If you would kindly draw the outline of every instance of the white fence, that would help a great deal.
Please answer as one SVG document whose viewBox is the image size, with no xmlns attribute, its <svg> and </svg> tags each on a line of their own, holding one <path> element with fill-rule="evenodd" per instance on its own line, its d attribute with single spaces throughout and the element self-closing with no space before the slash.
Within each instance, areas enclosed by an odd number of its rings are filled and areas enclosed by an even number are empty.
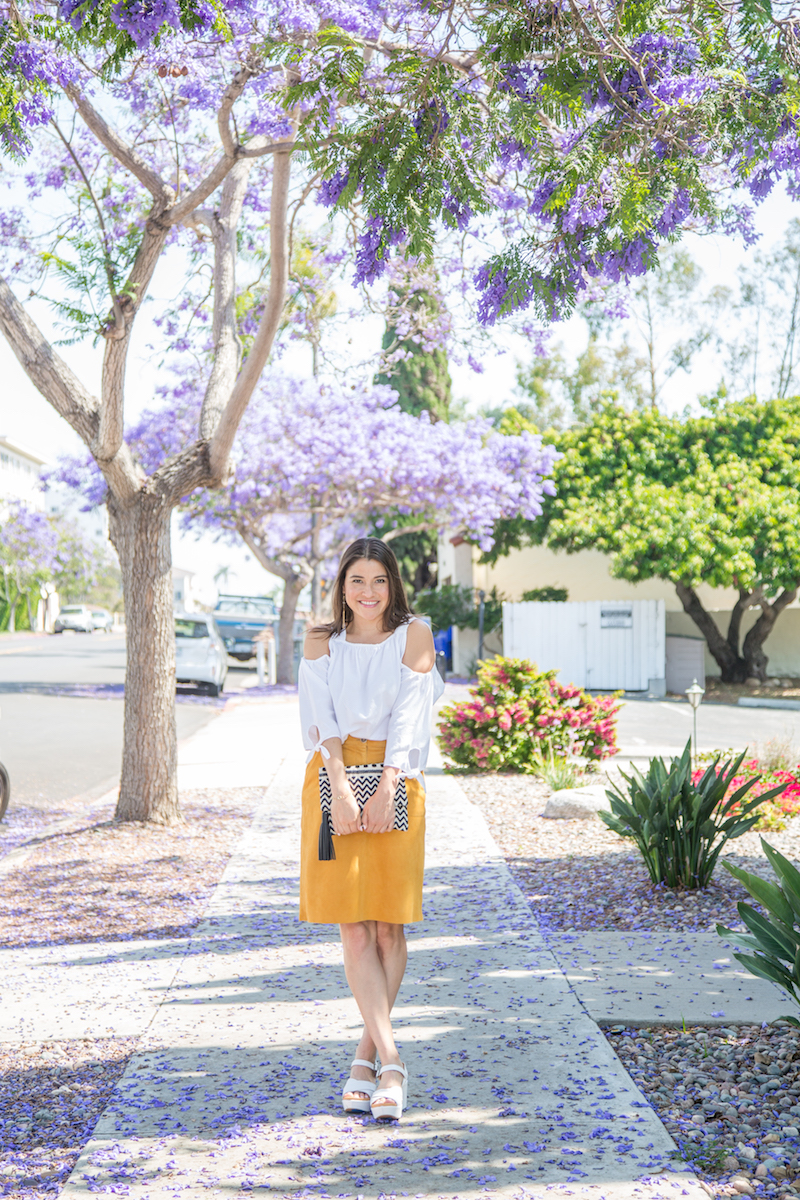
<svg viewBox="0 0 800 1200">
<path fill-rule="evenodd" d="M 533 660 L 543 669 L 557 669 L 559 680 L 595 690 L 649 691 L 664 695 L 665 683 L 665 607 L 663 599 L 626 601 L 541 602 L 504 603 L 503 608 L 503 651 L 505 655 Z"/>
</svg>

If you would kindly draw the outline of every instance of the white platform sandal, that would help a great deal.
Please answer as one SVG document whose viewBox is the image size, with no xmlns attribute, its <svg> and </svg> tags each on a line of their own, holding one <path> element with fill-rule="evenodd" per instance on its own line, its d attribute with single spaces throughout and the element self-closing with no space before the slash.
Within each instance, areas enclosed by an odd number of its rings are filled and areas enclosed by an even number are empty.
<svg viewBox="0 0 800 1200">
<path fill-rule="evenodd" d="M 375 1090 L 371 1095 L 370 1108 L 373 1116 L 377 1121 L 394 1120 L 399 1120 L 407 1103 L 408 1075 L 407 1070 L 403 1063 L 397 1064 L 389 1063 L 381 1066 L 377 1073 L 379 1079 L 384 1072 L 393 1071 L 403 1074 L 403 1085 L 393 1085 Z M 390 1102 L 386 1103 L 387 1098 Z"/>
<path fill-rule="evenodd" d="M 378 1086 L 376 1081 L 356 1079 L 351 1075 L 343 1087 L 342 1106 L 345 1113 L 366 1113 L 370 1111 L 370 1099 Z M 352 1061 L 351 1067 L 361 1066 L 377 1072 L 378 1068 L 378 1063 L 377 1059 L 373 1062 L 357 1058 Z M 361 1092 L 366 1093 L 367 1098 L 359 1098 L 349 1095 L 355 1092 Z"/>
</svg>

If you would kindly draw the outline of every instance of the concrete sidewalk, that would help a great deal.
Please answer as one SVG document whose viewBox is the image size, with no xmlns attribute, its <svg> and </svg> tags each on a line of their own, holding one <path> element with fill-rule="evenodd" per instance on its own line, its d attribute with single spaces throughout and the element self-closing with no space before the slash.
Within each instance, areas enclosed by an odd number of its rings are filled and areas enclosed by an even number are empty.
<svg viewBox="0 0 800 1200">
<path fill-rule="evenodd" d="M 734 946 L 713 933 L 686 933 L 601 931 L 591 932 L 548 934 L 548 944 L 566 977 L 589 1014 L 601 1024 L 705 1024 L 723 1026 L 730 1024 L 772 1022 L 792 1012 L 793 1004 L 782 988 L 750 975 L 733 956 Z"/>
<path fill-rule="evenodd" d="M 706 1196 L 693 1176 L 669 1170 L 675 1149 L 668 1135 L 585 1011 L 540 934 L 480 815 L 451 777 L 431 774 L 424 923 L 410 927 L 410 964 L 397 1006 L 398 1036 L 411 1074 L 410 1109 L 398 1127 L 343 1116 L 339 1098 L 357 1034 L 357 1012 L 344 981 L 336 927 L 300 925 L 296 920 L 300 785 L 304 768 L 291 704 L 240 705 L 213 722 L 213 742 L 199 735 L 182 768 L 221 783 L 228 744 L 233 778 L 269 784 L 264 803 L 232 859 L 195 936 L 168 949 L 171 972 L 156 973 L 167 947 L 108 947 L 118 971 L 130 981 L 118 993 L 119 1014 L 140 991 L 143 1040 L 64 1191 L 67 1197 L 108 1189 L 131 1197 L 208 1196 L 255 1190 L 281 1197 L 460 1197 L 549 1195 L 628 1197 Z M 94 1033 L 91 1008 L 85 1008 L 86 1033 Z"/>
</svg>

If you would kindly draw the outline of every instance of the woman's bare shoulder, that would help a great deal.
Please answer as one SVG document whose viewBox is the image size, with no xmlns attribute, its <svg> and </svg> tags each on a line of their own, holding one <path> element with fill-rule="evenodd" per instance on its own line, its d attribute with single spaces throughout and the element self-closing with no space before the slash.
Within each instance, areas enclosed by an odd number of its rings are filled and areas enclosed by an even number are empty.
<svg viewBox="0 0 800 1200">
<path fill-rule="evenodd" d="M 330 635 L 327 631 L 314 630 L 307 632 L 304 643 L 304 657 L 309 660 L 314 660 L 330 654 L 329 644 L 330 642 Z"/>
<path fill-rule="evenodd" d="M 433 638 L 431 630 L 427 623 L 421 620 L 412 620 L 409 624 L 407 632 L 406 648 L 403 656 L 403 664 L 415 671 L 422 673 L 428 673 L 432 668 L 435 661 L 435 652 Z"/>
</svg>

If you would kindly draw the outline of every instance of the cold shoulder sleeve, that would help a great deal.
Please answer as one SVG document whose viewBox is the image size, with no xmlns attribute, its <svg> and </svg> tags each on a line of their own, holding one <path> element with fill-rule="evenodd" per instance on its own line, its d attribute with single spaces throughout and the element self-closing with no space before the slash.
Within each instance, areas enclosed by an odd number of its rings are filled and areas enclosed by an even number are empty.
<svg viewBox="0 0 800 1200">
<path fill-rule="evenodd" d="M 341 736 L 328 683 L 330 658 L 327 654 L 315 659 L 301 659 L 298 678 L 299 706 L 304 747 L 310 751 L 309 758 L 318 750 L 326 760 L 331 755 L 323 744 L 327 739 Z"/>
<path fill-rule="evenodd" d="M 445 689 L 439 672 L 435 666 L 428 672 L 418 672 L 401 663 L 401 679 L 400 688 L 390 716 L 384 761 L 385 765 L 399 768 L 403 776 L 416 776 L 426 766 L 430 742 L 433 705 Z"/>
</svg>

